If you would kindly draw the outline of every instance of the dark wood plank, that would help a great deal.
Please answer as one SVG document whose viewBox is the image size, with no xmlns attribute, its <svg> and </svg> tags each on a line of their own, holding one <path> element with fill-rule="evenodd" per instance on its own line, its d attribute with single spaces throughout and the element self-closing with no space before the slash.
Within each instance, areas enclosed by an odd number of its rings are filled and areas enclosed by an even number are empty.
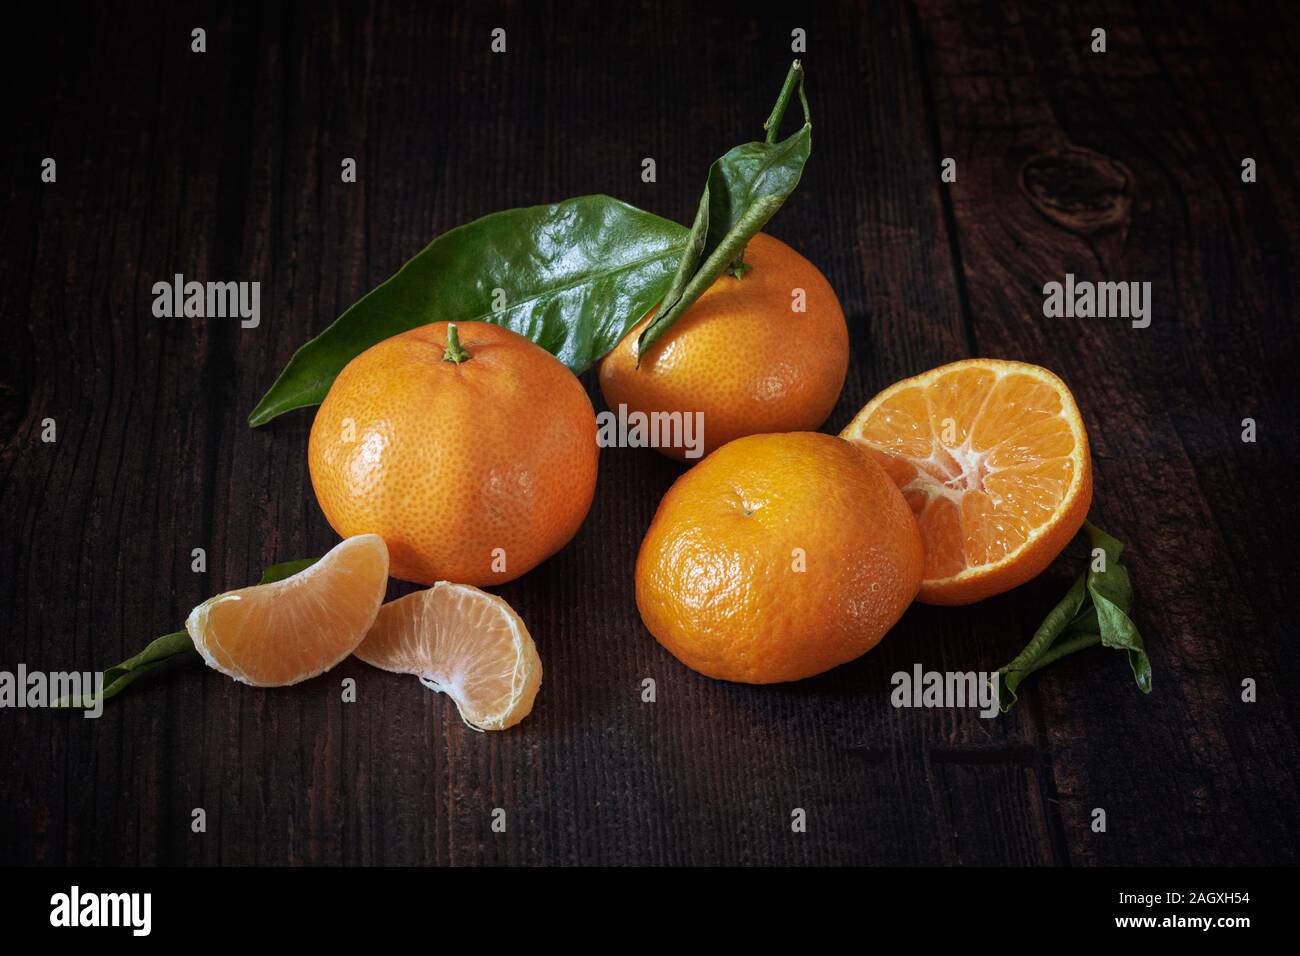
<svg viewBox="0 0 1300 956">
<path fill-rule="evenodd" d="M 922 4 L 944 154 L 956 156 L 962 173 L 951 194 L 979 351 L 1037 362 L 1060 372 L 1076 393 L 1089 428 L 1097 474 L 1094 519 L 1128 543 L 1142 626 L 1155 667 L 1156 693 L 1144 699 L 1127 683 L 1123 662 L 1100 652 L 1039 682 L 1071 861 L 1200 863 L 1295 860 L 1297 727 L 1281 678 L 1295 667 L 1273 624 L 1285 615 L 1284 582 L 1294 582 L 1293 513 L 1278 516 L 1257 492 L 1289 456 L 1294 427 L 1295 304 L 1296 179 L 1288 148 L 1296 143 L 1294 115 L 1274 121 L 1261 95 L 1294 101 L 1298 80 L 1274 13 L 1239 15 L 1180 4 L 1046 10 L 1009 2 L 967 18 L 940 4 Z M 1025 197 L 1018 174 L 1026 160 L 1074 144 L 1124 163 L 1134 179 L 1131 214 L 1113 229 L 1085 235 L 1049 221 Z M 1151 280 L 1155 313 L 1150 328 L 1136 329 L 1123 319 L 1043 319 L 1043 285 L 1071 271 L 1080 279 Z M 1240 441 L 1242 417 L 1272 422 L 1273 435 L 1252 446 Z M 1241 157 L 1256 156 L 1262 173 L 1256 185 L 1240 181 Z M 1262 704 L 1240 702 L 1240 681 L 1258 680 Z M 1089 52 L 1092 28 L 1108 29 L 1108 52 Z M 1094 806 L 1108 810 L 1108 834 L 1089 830 Z"/>
<path fill-rule="evenodd" d="M 441 231 L 497 209 L 601 191 L 687 221 L 709 162 L 740 139 L 757 136 L 789 58 L 789 29 L 805 27 L 816 146 L 802 186 L 771 228 L 826 271 L 849 316 L 853 354 L 848 384 L 826 428 L 834 432 L 885 384 L 976 351 L 1019 356 L 1061 369 L 1077 390 L 1096 443 L 1099 519 L 1130 542 L 1158 690 L 1143 700 L 1105 656 L 1043 678 L 1010 718 L 889 706 L 890 674 L 913 666 L 960 671 L 1003 663 L 1065 587 L 1065 570 L 973 609 L 912 608 L 882 646 L 861 660 L 799 685 L 753 688 L 715 683 L 684 669 L 645 633 L 633 604 L 632 562 L 656 504 L 681 469 L 650 451 L 606 449 L 592 515 L 569 548 L 500 592 L 530 624 L 547 671 L 536 711 L 520 729 L 501 735 L 469 733 L 447 700 L 352 661 L 314 682 L 269 692 L 233 684 L 190 660 L 136 686 L 96 722 L 37 711 L 0 711 L 0 855 L 16 863 L 363 864 L 452 863 L 1040 863 L 1294 859 L 1295 769 L 1295 654 L 1281 649 L 1281 596 L 1295 569 L 1286 533 L 1255 489 L 1275 487 L 1295 424 L 1285 373 L 1294 362 L 1294 285 L 1277 281 L 1297 242 L 1292 116 L 1275 117 L 1268 91 L 1294 89 L 1293 26 L 1275 31 L 1216 12 L 1186 23 L 1115 8 L 1111 42 L 1133 48 L 1107 70 L 1068 49 L 1087 17 L 1053 19 L 1006 7 L 965 14 L 895 3 L 798 10 L 789 23 L 728 2 L 707 11 L 672 2 L 613 13 L 596 4 L 377 5 L 157 6 L 50 19 L 29 44 L 60 72 L 15 80 L 16 136 L 1 143 L 0 284 L 0 666 L 103 667 L 174 627 L 207 595 L 251 581 L 269 561 L 324 552 L 335 541 L 310 492 L 305 453 L 310 411 L 250 431 L 243 418 L 297 346 Z M 1142 185 L 1127 241 L 1086 245 L 1045 224 L 1008 186 L 1007 163 L 1068 138 L 1123 159 Z M 1158 280 L 1157 306 L 1181 317 L 1140 332 L 1035 321 L 1035 288 L 1065 265 Z M 262 326 L 152 317 L 150 286 L 172 275 L 262 281 Z M 1262 158 L 1254 192 L 1231 185 L 1232 156 L 1249 146 Z M 1085 826 L 1098 789 L 1114 812 L 1108 839 L 1091 839 Z M 1234 714 L 1236 682 L 1247 673 L 1260 680 L 1261 703 L 1246 717 Z M 1240 406 L 1258 411 L 1261 444 L 1233 443 Z M 42 155 L 60 157 L 58 185 L 35 181 Z M 959 157 L 959 184 L 938 183 L 943 155 Z M 192 26 L 208 28 L 208 54 L 188 51 Z M 358 159 L 359 183 L 338 182 L 342 157 Z M 508 54 L 488 52 L 492 27 L 508 29 Z M 808 810 L 808 833 L 790 833 L 792 808 Z M 658 183 L 640 181 L 641 157 L 657 159 Z M 38 440 L 47 414 L 60 426 L 56 445 Z M 359 702 L 342 703 L 340 680 L 357 680 Z M 208 551 L 207 573 L 190 572 L 192 548 Z M 495 807 L 508 811 L 505 835 L 488 828 Z M 207 833 L 190 832 L 193 809 L 207 811 Z M 658 702 L 640 702 L 645 677 L 657 681 Z"/>
</svg>

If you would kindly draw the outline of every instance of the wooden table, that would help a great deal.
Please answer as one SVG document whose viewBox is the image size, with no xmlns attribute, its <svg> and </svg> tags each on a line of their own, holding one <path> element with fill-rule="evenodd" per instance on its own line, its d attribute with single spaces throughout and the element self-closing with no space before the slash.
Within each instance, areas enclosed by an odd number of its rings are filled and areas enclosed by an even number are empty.
<svg viewBox="0 0 1300 956">
<path fill-rule="evenodd" d="M 1283 3 L 1250 12 L 1180 3 L 1004 4 L 879 3 L 761 16 L 748 4 L 650 5 L 620 14 L 603 4 L 412 5 L 274 4 L 233 13 L 216 5 L 46 12 L 44 26 L 8 38 L 46 68 L 11 75 L 0 225 L 0 668 L 87 669 L 118 661 L 180 623 L 205 596 L 252 581 L 269 561 L 324 553 L 336 540 L 311 494 L 306 465 L 307 410 L 251 431 L 244 418 L 295 349 L 440 232 L 495 210 L 601 191 L 688 222 L 711 160 L 759 131 L 790 59 L 791 29 L 804 28 L 815 147 L 802 185 L 769 228 L 819 264 L 839 293 L 851 326 L 852 368 L 827 430 L 836 431 L 882 386 L 972 354 L 1040 362 L 1064 376 L 1083 408 L 1097 470 L 1093 519 L 1127 543 L 1155 692 L 1139 694 L 1119 653 L 1092 649 L 1031 680 L 1011 715 L 892 708 L 889 676 L 902 669 L 994 669 L 1016 653 L 1079 567 L 1063 559 L 1038 581 L 969 609 L 912 608 L 877 651 L 812 681 L 762 688 L 717 683 L 683 669 L 640 625 L 631 568 L 650 515 L 681 468 L 649 450 L 605 450 L 595 504 L 579 536 L 554 559 L 499 591 L 529 622 L 547 669 L 536 711 L 515 732 L 469 733 L 447 700 L 351 660 L 325 677 L 283 690 L 250 690 L 190 660 L 139 682 L 94 721 L 45 710 L 0 710 L 0 859 L 20 863 L 561 863 L 1186 864 L 1297 861 L 1296 408 L 1300 21 Z M 262 282 L 263 322 L 154 318 L 151 286 L 173 276 Z M 1152 282 L 1153 322 L 1043 317 L 1043 284 L 1065 277 Z M 359 182 L 340 183 L 342 158 L 357 159 Z M 207 53 L 191 53 L 191 28 L 207 28 Z M 490 53 L 490 30 L 507 29 L 507 53 Z M 43 157 L 57 159 L 57 183 L 39 181 Z M 340 701 L 344 677 L 357 679 L 359 702 Z M 807 810 L 807 833 L 791 833 L 792 809 Z M 645 156 L 657 160 L 657 183 L 640 179 Z M 657 681 L 657 703 L 640 700 L 645 677 Z M 189 569 L 197 547 L 209 555 L 206 574 Z M 1107 52 L 1091 52 L 1095 27 L 1107 30 Z M 506 809 L 506 833 L 490 828 L 494 808 Z"/>
</svg>

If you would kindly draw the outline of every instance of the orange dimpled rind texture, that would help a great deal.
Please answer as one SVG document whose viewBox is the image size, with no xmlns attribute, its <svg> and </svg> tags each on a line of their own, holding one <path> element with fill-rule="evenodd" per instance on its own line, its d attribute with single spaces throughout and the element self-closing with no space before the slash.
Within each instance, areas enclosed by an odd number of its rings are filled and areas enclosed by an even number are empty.
<svg viewBox="0 0 1300 956">
<path fill-rule="evenodd" d="M 753 434 L 817 429 L 832 411 L 844 383 L 848 362 L 848 332 L 838 297 L 820 271 L 802 255 L 774 237 L 760 232 L 750 240 L 744 255 L 750 270 L 740 279 L 725 272 L 645 354 L 637 366 L 636 341 L 654 313 L 640 322 L 600 364 L 600 385 L 610 409 L 625 405 L 629 412 L 702 414 L 705 454 L 736 438 Z M 681 461 L 685 457 L 685 447 L 665 447 L 658 450 Z"/>
<path fill-rule="evenodd" d="M 722 447 L 677 480 L 662 501 L 641 546 L 636 565 L 636 598 L 644 623 L 657 640 L 687 666 L 712 678 L 761 684 L 803 679 L 854 659 L 874 647 L 914 600 L 925 562 L 921 539 L 911 513 L 894 484 L 862 450 L 837 438 L 812 432 L 743 437 Z"/>
<path fill-rule="evenodd" d="M 537 345 L 511 331 L 489 323 L 456 323 L 461 346 L 470 357 L 459 364 L 444 360 L 448 323 L 433 323 L 382 341 L 351 361 L 337 377 L 315 417 L 309 443 L 310 477 L 326 520 L 341 534 L 378 533 L 389 543 L 393 577 L 424 584 L 446 579 L 472 584 L 500 584 L 520 576 L 562 548 L 578 530 L 589 509 L 595 489 L 598 457 L 594 411 L 582 385 L 563 364 Z"/>
</svg>

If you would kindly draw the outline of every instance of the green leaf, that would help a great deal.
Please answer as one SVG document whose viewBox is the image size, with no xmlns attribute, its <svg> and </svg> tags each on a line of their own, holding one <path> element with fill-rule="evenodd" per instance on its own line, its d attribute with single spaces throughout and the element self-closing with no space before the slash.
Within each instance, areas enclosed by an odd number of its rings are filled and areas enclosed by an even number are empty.
<svg viewBox="0 0 1300 956">
<path fill-rule="evenodd" d="M 1005 713 L 1017 700 L 1016 687 L 1036 669 L 1040 660 L 1079 612 L 1086 599 L 1085 575 L 1080 574 L 1064 597 L 1046 617 L 1022 652 L 1009 663 L 998 670 L 999 677 L 998 688 L 1001 708 Z"/>
<path fill-rule="evenodd" d="M 1093 548 L 1102 550 L 1105 554 L 1104 571 L 1093 571 L 1091 563 L 1088 574 L 1088 588 L 1094 605 L 1100 640 L 1104 646 L 1126 650 L 1135 681 L 1142 692 L 1150 694 L 1152 687 L 1151 667 L 1140 634 L 1128 614 L 1132 607 L 1133 593 L 1128 570 L 1118 562 L 1123 545 L 1089 522 L 1085 522 L 1085 528 Z"/>
<path fill-rule="evenodd" d="M 1119 565 L 1124 546 L 1121 542 L 1094 525 L 1089 521 L 1085 520 L 1084 529 L 1092 549 L 1102 549 L 1105 553 L 1107 567 Z"/>
<path fill-rule="evenodd" d="M 688 241 L 674 277 L 653 320 L 641 332 L 637 342 L 637 361 L 725 271 L 741 282 L 749 267 L 743 261 L 744 246 L 762 229 L 796 187 L 811 150 L 811 118 L 804 90 L 804 72 L 797 59 L 791 67 L 775 106 L 764 127 L 767 132 L 765 143 L 751 142 L 734 148 L 712 164 Z M 778 144 L 776 136 L 788 102 L 797 88 L 806 121 L 799 130 Z"/>
<path fill-rule="evenodd" d="M 1125 611 L 1102 595 L 1094 593 L 1100 624 L 1100 641 L 1105 646 L 1126 651 L 1135 682 L 1143 693 L 1150 693 L 1152 689 L 1152 677 L 1150 663 L 1144 649 L 1144 645 L 1136 627 Z"/>
<path fill-rule="evenodd" d="M 314 557 L 288 561 L 271 565 L 265 569 L 258 583 L 263 584 L 274 583 L 294 575 L 316 563 L 320 559 Z"/>
<path fill-rule="evenodd" d="M 1150 693 L 1152 685 L 1151 669 L 1140 634 L 1129 616 L 1134 598 L 1128 570 L 1120 562 L 1124 544 L 1089 522 L 1085 522 L 1085 531 L 1094 554 L 1099 548 L 1104 560 L 1098 562 L 1093 554 L 1089 556 L 1087 570 L 1076 578 L 1066 595 L 1048 615 L 1024 650 L 1010 663 L 999 669 L 998 689 L 1001 710 L 1009 710 L 1017 701 L 1016 689 L 1031 674 L 1068 655 L 1096 645 L 1125 650 L 1137 685 L 1145 693 Z"/>
<path fill-rule="evenodd" d="M 194 651 L 193 642 L 187 630 L 181 630 L 158 637 L 138 654 L 104 671 L 101 701 L 115 697 L 138 678 L 174 658 Z M 285 579 L 314 564 L 319 558 L 306 558 L 279 563 L 266 567 L 258 583 L 265 584 Z M 65 697 L 56 702 L 53 706 L 87 709 L 94 707 L 93 699 L 83 696 Z"/>
<path fill-rule="evenodd" d="M 157 638 L 138 654 L 104 671 L 101 700 L 107 700 L 116 696 L 139 677 L 175 657 L 194 650 L 192 641 L 187 631 L 181 630 Z M 56 702 L 53 706 L 87 709 L 94 708 L 93 698 L 84 696 L 77 697 L 65 697 Z"/>
<path fill-rule="evenodd" d="M 688 234 L 680 225 L 604 195 L 590 195 L 558 203 L 497 212 L 441 234 L 390 278 L 355 303 L 321 334 L 301 347 L 249 417 L 250 426 L 262 425 L 285 411 L 322 402 L 335 377 L 352 358 L 387 337 L 436 321 L 491 322 L 512 329 L 548 350 L 578 374 L 604 355 L 662 298 Z"/>
</svg>

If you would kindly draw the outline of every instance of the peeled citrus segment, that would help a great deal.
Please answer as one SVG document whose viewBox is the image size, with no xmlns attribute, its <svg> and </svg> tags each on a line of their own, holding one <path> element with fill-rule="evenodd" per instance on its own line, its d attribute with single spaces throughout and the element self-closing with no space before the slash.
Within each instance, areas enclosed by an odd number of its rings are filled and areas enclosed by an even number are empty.
<svg viewBox="0 0 1300 956">
<path fill-rule="evenodd" d="M 504 600 L 471 586 L 442 581 L 427 589 L 406 596 L 382 606 L 369 634 L 354 654 L 368 664 L 392 672 L 416 675 L 426 687 L 451 696 L 466 724 L 477 730 L 503 730 L 518 723 L 530 713 L 542 679 L 542 666 L 534 643 L 522 620 Z"/>
<path fill-rule="evenodd" d="M 364 638 L 379 612 L 387 587 L 389 558 L 384 540 L 376 534 L 362 534 L 344 540 L 313 565 L 282 581 L 249 587 L 217 595 L 194 608 L 185 623 L 195 647 L 211 668 L 253 686 L 281 686 L 294 684 L 327 671 L 351 654 Z"/>
<path fill-rule="evenodd" d="M 965 604 L 1008 590 L 1039 574 L 1080 529 L 1091 501 L 1091 468 L 1087 437 L 1076 403 L 1064 382 L 1048 370 L 1026 363 L 974 358 L 946 365 L 893 385 L 872 398 L 840 435 L 867 448 L 899 487 L 917 519 L 926 545 L 925 576 L 917 599 L 934 604 Z"/>
</svg>

